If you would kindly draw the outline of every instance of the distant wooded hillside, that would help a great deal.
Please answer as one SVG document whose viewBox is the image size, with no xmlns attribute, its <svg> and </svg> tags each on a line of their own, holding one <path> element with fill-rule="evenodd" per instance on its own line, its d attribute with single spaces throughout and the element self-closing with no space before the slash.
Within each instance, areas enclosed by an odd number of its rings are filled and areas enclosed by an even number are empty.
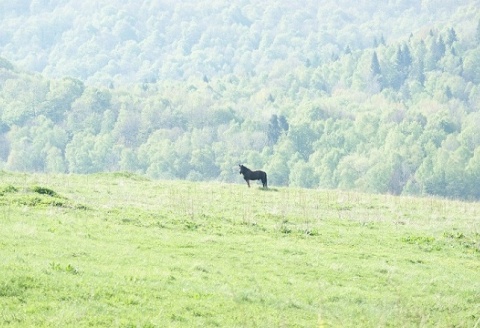
<svg viewBox="0 0 480 328">
<path fill-rule="evenodd" d="M 469 199 L 480 199 L 480 6 L 478 1 L 392 1 L 379 4 L 328 1 L 319 6 L 314 0 L 291 4 L 266 1 L 259 4 L 250 1 L 122 2 L 2 1 L 0 15 L 0 167 L 8 170 L 85 173 L 120 170 L 136 172 L 163 179 L 174 179 L 238 181 L 238 163 L 268 171 L 271 185 L 350 189 L 386 193 L 428 194 Z"/>
</svg>

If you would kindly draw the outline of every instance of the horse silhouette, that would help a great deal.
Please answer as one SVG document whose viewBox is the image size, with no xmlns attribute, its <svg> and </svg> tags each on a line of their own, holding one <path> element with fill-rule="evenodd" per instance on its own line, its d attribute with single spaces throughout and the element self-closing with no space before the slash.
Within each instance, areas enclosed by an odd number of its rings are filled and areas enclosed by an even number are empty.
<svg viewBox="0 0 480 328">
<path fill-rule="evenodd" d="M 250 181 L 253 180 L 261 180 L 263 185 L 263 188 L 267 188 L 267 176 L 266 172 L 258 170 L 257 171 L 253 171 L 243 165 L 239 165 L 240 169 L 240 174 L 242 174 L 244 178 L 247 183 L 248 187 L 250 187 Z"/>
</svg>

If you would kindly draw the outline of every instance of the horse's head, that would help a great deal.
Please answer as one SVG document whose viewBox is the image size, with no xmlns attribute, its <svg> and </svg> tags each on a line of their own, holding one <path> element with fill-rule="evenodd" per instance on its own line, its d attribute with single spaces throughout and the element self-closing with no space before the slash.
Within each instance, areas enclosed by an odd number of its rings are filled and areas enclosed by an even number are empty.
<svg viewBox="0 0 480 328">
<path fill-rule="evenodd" d="M 239 168 L 240 168 L 239 174 L 243 174 L 243 173 L 245 169 L 245 167 L 243 165 L 239 164 Z"/>
</svg>

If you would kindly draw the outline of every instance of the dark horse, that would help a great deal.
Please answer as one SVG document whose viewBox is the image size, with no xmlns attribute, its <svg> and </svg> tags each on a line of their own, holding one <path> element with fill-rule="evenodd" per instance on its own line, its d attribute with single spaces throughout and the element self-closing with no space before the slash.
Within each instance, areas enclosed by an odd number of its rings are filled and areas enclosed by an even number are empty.
<svg viewBox="0 0 480 328">
<path fill-rule="evenodd" d="M 261 180 L 263 185 L 263 188 L 267 188 L 267 174 L 263 171 L 257 170 L 259 171 L 252 171 L 246 167 L 242 165 L 239 165 L 240 169 L 240 174 L 243 174 L 244 178 L 248 185 L 249 188 L 250 186 L 250 180 Z"/>
</svg>

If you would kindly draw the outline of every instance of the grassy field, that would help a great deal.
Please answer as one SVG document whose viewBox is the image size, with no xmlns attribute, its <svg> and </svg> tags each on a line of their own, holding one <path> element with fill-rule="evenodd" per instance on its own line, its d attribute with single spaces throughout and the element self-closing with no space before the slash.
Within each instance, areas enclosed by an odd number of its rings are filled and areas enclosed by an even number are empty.
<svg viewBox="0 0 480 328">
<path fill-rule="evenodd" d="M 263 190 L 255 186 L 249 189 L 245 184 L 197 183 L 178 181 L 153 181 L 130 174 L 64 175 L 41 175 L 0 172 L 0 326 L 15 327 L 377 327 L 480 327 L 480 204 L 425 198 L 409 198 L 335 191 L 274 188 Z"/>
</svg>

